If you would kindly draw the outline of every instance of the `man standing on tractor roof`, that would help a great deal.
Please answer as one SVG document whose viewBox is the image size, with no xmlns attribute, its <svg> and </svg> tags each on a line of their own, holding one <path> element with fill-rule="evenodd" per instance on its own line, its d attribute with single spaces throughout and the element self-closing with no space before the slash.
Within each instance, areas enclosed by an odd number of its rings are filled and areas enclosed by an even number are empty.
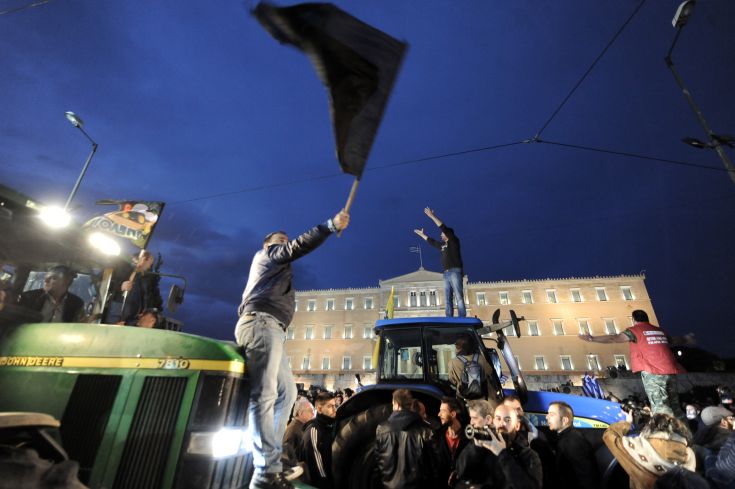
<svg viewBox="0 0 735 489">
<path fill-rule="evenodd" d="M 649 323 L 649 318 L 646 312 L 642 310 L 635 310 L 631 313 L 635 325 L 618 334 L 596 336 L 580 334 L 580 339 L 590 342 L 603 343 L 623 343 L 630 342 L 630 352 L 632 372 L 641 372 L 641 378 L 644 389 L 649 399 L 653 413 L 662 413 L 671 415 L 683 420 L 685 416 L 680 405 L 676 385 L 676 373 L 684 373 L 684 369 L 677 363 L 669 346 L 668 335 L 660 328 Z"/>
<path fill-rule="evenodd" d="M 445 303 L 445 311 L 447 317 L 453 317 L 453 298 L 457 300 L 458 317 L 466 317 L 466 310 L 464 301 L 463 284 L 463 264 L 460 249 L 460 241 L 454 233 L 453 229 L 446 226 L 434 213 L 432 209 L 426 207 L 423 212 L 441 229 L 441 236 L 443 243 L 428 237 L 424 232 L 423 228 L 419 229 L 414 229 L 414 232 L 432 246 L 441 251 L 441 260 L 444 273 Z"/>
<path fill-rule="evenodd" d="M 235 331 L 236 342 L 243 347 L 248 372 L 250 392 L 248 413 L 253 445 L 253 461 L 255 472 L 250 485 L 250 489 L 288 489 L 293 487 L 283 473 L 281 457 L 283 439 L 289 414 L 297 396 L 297 390 L 284 348 L 286 332 L 295 312 L 295 294 L 292 284 L 291 262 L 311 252 L 323 243 L 331 234 L 345 229 L 349 223 L 349 214 L 342 210 L 326 223 L 316 226 L 291 242 L 284 231 L 272 232 L 265 237 L 262 248 L 253 257 L 248 279 L 238 311 L 240 316 Z"/>
</svg>

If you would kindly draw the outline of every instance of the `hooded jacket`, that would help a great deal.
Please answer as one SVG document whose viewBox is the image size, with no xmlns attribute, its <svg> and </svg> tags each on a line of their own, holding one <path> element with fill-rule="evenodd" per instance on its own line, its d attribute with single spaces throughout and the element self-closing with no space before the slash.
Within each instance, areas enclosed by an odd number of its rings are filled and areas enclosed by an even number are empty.
<svg viewBox="0 0 735 489">
<path fill-rule="evenodd" d="M 407 489 L 431 487 L 436 481 L 436 461 L 434 457 L 434 442 L 433 433 L 429 425 L 420 418 L 418 414 L 407 410 L 393 411 L 388 419 L 376 428 L 375 454 L 377 466 L 383 483 L 383 487 L 387 489 Z"/>
<path fill-rule="evenodd" d="M 686 440 L 682 439 L 676 435 L 665 433 L 653 433 L 648 439 L 641 436 L 627 436 L 631 426 L 628 422 L 621 421 L 613 424 L 608 427 L 603 436 L 603 440 L 630 478 L 630 486 L 634 489 L 652 489 L 658 477 L 675 466 L 681 466 L 694 472 L 695 466 L 695 457 L 691 448 L 687 447 Z"/>
</svg>

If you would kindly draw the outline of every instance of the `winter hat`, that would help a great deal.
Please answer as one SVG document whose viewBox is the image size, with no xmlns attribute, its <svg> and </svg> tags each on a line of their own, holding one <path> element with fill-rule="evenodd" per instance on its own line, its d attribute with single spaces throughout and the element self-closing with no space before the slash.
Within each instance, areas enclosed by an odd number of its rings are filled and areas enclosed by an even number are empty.
<svg viewBox="0 0 735 489">
<path fill-rule="evenodd" d="M 727 409 L 721 406 L 710 406 L 703 409 L 701 413 L 701 419 L 705 425 L 710 426 L 717 424 L 723 419 L 728 417 L 733 416 L 733 413 Z"/>
</svg>

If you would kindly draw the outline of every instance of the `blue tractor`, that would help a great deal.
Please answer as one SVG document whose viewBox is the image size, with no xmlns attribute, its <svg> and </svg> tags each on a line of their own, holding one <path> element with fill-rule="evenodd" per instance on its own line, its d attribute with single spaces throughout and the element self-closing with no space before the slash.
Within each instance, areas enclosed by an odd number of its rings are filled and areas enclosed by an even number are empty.
<svg viewBox="0 0 735 489">
<path fill-rule="evenodd" d="M 511 326 L 520 337 L 519 317 L 511 310 L 511 320 L 499 321 L 499 311 L 495 312 L 492 324 L 486 324 L 476 318 L 457 318 L 435 317 L 389 319 L 376 321 L 375 330 L 378 339 L 373 358 L 374 363 L 377 367 L 376 384 L 363 387 L 339 408 L 337 415 L 338 430 L 333 446 L 333 469 L 337 487 L 349 487 L 353 489 L 369 489 L 381 487 L 373 458 L 373 443 L 377 425 L 388 418 L 391 412 L 391 397 L 394 389 L 408 388 L 416 398 L 423 402 L 429 415 L 437 415 L 442 396 L 455 396 L 456 389 L 449 381 L 450 362 L 455 356 L 455 344 L 460 337 L 473 339 L 488 364 L 496 366 L 489 379 L 489 396 L 498 399 L 514 392 L 522 401 L 526 415 L 541 430 L 545 430 L 547 406 L 553 401 L 565 401 L 573 407 L 575 414 L 574 426 L 580 428 L 593 445 L 603 479 L 602 487 L 618 487 L 626 476 L 601 440 L 602 434 L 609 424 L 626 419 L 619 404 L 603 400 L 553 392 L 529 392 L 503 330 Z M 515 389 L 504 390 L 499 377 L 500 358 L 498 351 L 502 353 Z"/>
</svg>

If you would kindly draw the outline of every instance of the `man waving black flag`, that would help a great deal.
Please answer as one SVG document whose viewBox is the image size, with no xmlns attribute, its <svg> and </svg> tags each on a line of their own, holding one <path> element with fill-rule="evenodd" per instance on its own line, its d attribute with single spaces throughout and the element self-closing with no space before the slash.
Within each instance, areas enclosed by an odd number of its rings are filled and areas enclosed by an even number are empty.
<svg viewBox="0 0 735 489">
<path fill-rule="evenodd" d="M 364 23 L 331 4 L 306 3 L 288 7 L 280 8 L 261 2 L 254 11 L 254 15 L 278 42 L 294 45 L 307 54 L 330 94 L 330 111 L 335 133 L 337 157 L 344 173 L 352 174 L 359 180 L 362 175 L 365 165 L 407 45 Z"/>
</svg>

